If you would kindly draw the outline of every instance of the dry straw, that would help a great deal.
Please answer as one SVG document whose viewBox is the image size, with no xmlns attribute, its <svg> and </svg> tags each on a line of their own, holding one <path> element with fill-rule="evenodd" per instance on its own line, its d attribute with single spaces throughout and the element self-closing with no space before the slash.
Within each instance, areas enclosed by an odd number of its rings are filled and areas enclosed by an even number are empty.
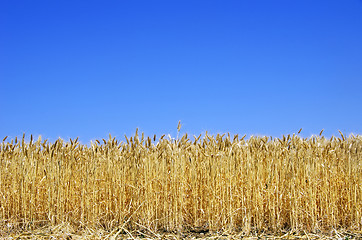
<svg viewBox="0 0 362 240">
<path fill-rule="evenodd" d="M 131 232 L 147 230 L 150 235 L 165 231 L 202 231 L 242 232 L 246 234 L 258 231 L 280 233 L 284 231 L 314 232 L 335 229 L 362 231 L 362 137 L 353 135 L 328 138 L 322 136 L 323 129 L 320 134 L 306 139 L 294 134 L 278 138 L 260 137 L 240 138 L 229 134 L 196 136 L 191 138 L 186 134 L 176 139 L 161 137 L 156 143 L 156 136 L 150 138 L 138 133 L 121 143 L 110 135 L 108 139 L 97 140 L 88 147 L 79 143 L 77 139 L 66 142 L 60 138 L 52 144 L 39 138 L 36 142 L 31 135 L 30 143 L 25 143 L 25 138 L 6 141 L 6 136 L 0 146 L 0 232 L 8 232 L 18 228 L 48 226 L 66 223 L 73 227 L 105 229 L 111 231 L 118 229 Z M 178 133 L 182 126 L 179 122 Z"/>
</svg>

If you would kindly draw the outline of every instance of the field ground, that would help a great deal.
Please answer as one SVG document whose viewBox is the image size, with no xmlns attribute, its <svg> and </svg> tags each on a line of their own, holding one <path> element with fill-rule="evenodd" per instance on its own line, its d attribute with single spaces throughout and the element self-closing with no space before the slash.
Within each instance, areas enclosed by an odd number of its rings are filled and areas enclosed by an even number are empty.
<svg viewBox="0 0 362 240">
<path fill-rule="evenodd" d="M 206 239 L 210 240 L 223 239 L 243 239 L 247 240 L 272 239 L 306 239 L 310 240 L 315 239 L 324 239 L 333 240 L 331 239 L 345 240 L 362 239 L 362 232 L 353 232 L 340 230 L 338 231 L 334 229 L 328 232 L 321 232 L 311 233 L 290 231 L 278 234 L 268 233 L 251 233 L 247 235 L 242 233 L 213 232 L 198 230 L 193 231 L 174 233 L 160 232 L 156 233 L 152 231 L 131 231 L 119 229 L 115 229 L 112 231 L 108 231 L 100 229 L 92 229 L 86 228 L 76 230 L 69 224 L 66 223 L 51 227 L 45 227 L 36 229 L 19 231 L 19 230 L 8 231 L 7 233 L 0 234 L 0 239 L 54 239 L 75 240 L 88 239 L 103 240 L 108 239 L 112 240 L 123 239 L 162 239 L 166 240 L 193 239 Z"/>
<path fill-rule="evenodd" d="M 222 239 L 243 239 L 247 240 L 272 239 L 329 239 L 347 240 L 358 239 L 362 239 L 362 232 L 339 231 L 335 230 L 328 232 L 320 232 L 312 233 L 300 232 L 298 233 L 294 231 L 286 232 L 276 235 L 272 233 L 251 233 L 247 235 L 242 233 L 235 233 L 205 232 L 193 231 L 178 233 L 170 233 L 162 232 L 156 233 L 149 231 L 133 231 L 133 232 L 125 230 L 117 229 L 110 231 L 91 229 L 88 228 L 75 230 L 68 224 L 62 224 L 52 227 L 46 227 L 25 231 L 16 231 L 7 233 L 0 235 L 0 239 L 60 239 L 68 240 L 72 239 L 76 240 L 87 239 L 93 239 L 100 240 L 109 239 L 113 240 L 122 239 L 162 239 L 166 240 L 191 239 L 207 239 L 211 240 Z"/>
</svg>

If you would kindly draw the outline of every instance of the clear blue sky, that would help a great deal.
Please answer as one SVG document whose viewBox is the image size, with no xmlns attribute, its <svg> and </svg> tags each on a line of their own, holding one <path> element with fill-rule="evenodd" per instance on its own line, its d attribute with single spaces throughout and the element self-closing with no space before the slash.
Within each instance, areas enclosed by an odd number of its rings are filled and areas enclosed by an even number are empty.
<svg viewBox="0 0 362 240">
<path fill-rule="evenodd" d="M 51 140 L 79 136 L 83 144 L 97 138 L 106 138 L 109 133 L 121 139 L 125 134 L 132 135 L 137 127 L 148 135 L 169 133 L 176 137 L 178 120 L 183 122 L 182 133 L 197 134 L 205 132 L 277 136 L 296 132 L 303 127 L 303 136 L 307 137 L 324 129 L 327 136 L 337 135 L 339 129 L 346 133 L 362 134 L 362 0 L 272 0 L 209 1 L 49 1 L 1 0 L 0 5 L 0 137 L 8 136 L 12 138 L 26 134 L 40 135 Z"/>
</svg>

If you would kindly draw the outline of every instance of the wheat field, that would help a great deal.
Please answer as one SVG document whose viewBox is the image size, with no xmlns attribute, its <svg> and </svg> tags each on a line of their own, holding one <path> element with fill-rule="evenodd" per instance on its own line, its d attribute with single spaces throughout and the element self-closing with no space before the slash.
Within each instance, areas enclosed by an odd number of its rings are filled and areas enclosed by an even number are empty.
<svg viewBox="0 0 362 240">
<path fill-rule="evenodd" d="M 277 234 L 289 231 L 312 233 L 342 229 L 346 231 L 361 232 L 362 228 L 362 137 L 358 135 L 325 137 L 321 134 L 305 139 L 294 133 L 280 138 L 264 137 L 249 137 L 226 134 L 190 136 L 186 134 L 175 139 L 164 136 L 158 138 L 145 136 L 137 130 L 135 135 L 121 142 L 111 136 L 107 139 L 96 140 L 88 146 L 80 143 L 77 139 L 66 141 L 58 138 L 53 144 L 39 137 L 36 141 L 32 136 L 28 142 L 23 139 L 4 139 L 0 145 L 0 238 L 25 229 L 66 224 L 74 229 L 102 229 L 109 232 L 125 232 L 132 236 L 136 231 L 155 236 L 163 232 L 205 232 L 242 233 L 246 236 L 253 233 L 270 232 Z"/>
</svg>

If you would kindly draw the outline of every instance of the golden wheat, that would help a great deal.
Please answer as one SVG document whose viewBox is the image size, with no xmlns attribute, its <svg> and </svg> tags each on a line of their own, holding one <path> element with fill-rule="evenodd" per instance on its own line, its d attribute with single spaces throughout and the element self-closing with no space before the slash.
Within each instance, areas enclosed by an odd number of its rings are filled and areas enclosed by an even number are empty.
<svg viewBox="0 0 362 240">
<path fill-rule="evenodd" d="M 320 230 L 341 229 L 362 231 L 362 137 L 353 135 L 346 137 L 341 133 L 341 138 L 333 137 L 329 139 L 322 136 L 323 129 L 319 135 L 306 139 L 294 134 L 280 138 L 260 137 L 241 138 L 227 134 L 195 136 L 193 141 L 187 134 L 178 139 L 162 136 L 156 143 L 156 136 L 146 137 L 137 133 L 131 137 L 125 137 L 126 142 L 120 142 L 110 135 L 108 140 L 97 140 L 89 146 L 81 144 L 77 139 L 66 142 L 60 138 L 53 143 L 30 137 L 30 143 L 25 143 L 25 137 L 5 142 L 6 136 L 0 146 L 0 231 L 9 231 L 14 227 L 53 225 L 66 222 L 74 226 L 100 227 L 109 230 L 119 228 L 131 230 L 143 228 L 153 232 L 166 231 L 185 231 L 196 230 L 234 232 L 269 231 L 278 232 L 289 230 L 313 232 Z M 178 133 L 182 126 L 179 122 Z"/>
</svg>

